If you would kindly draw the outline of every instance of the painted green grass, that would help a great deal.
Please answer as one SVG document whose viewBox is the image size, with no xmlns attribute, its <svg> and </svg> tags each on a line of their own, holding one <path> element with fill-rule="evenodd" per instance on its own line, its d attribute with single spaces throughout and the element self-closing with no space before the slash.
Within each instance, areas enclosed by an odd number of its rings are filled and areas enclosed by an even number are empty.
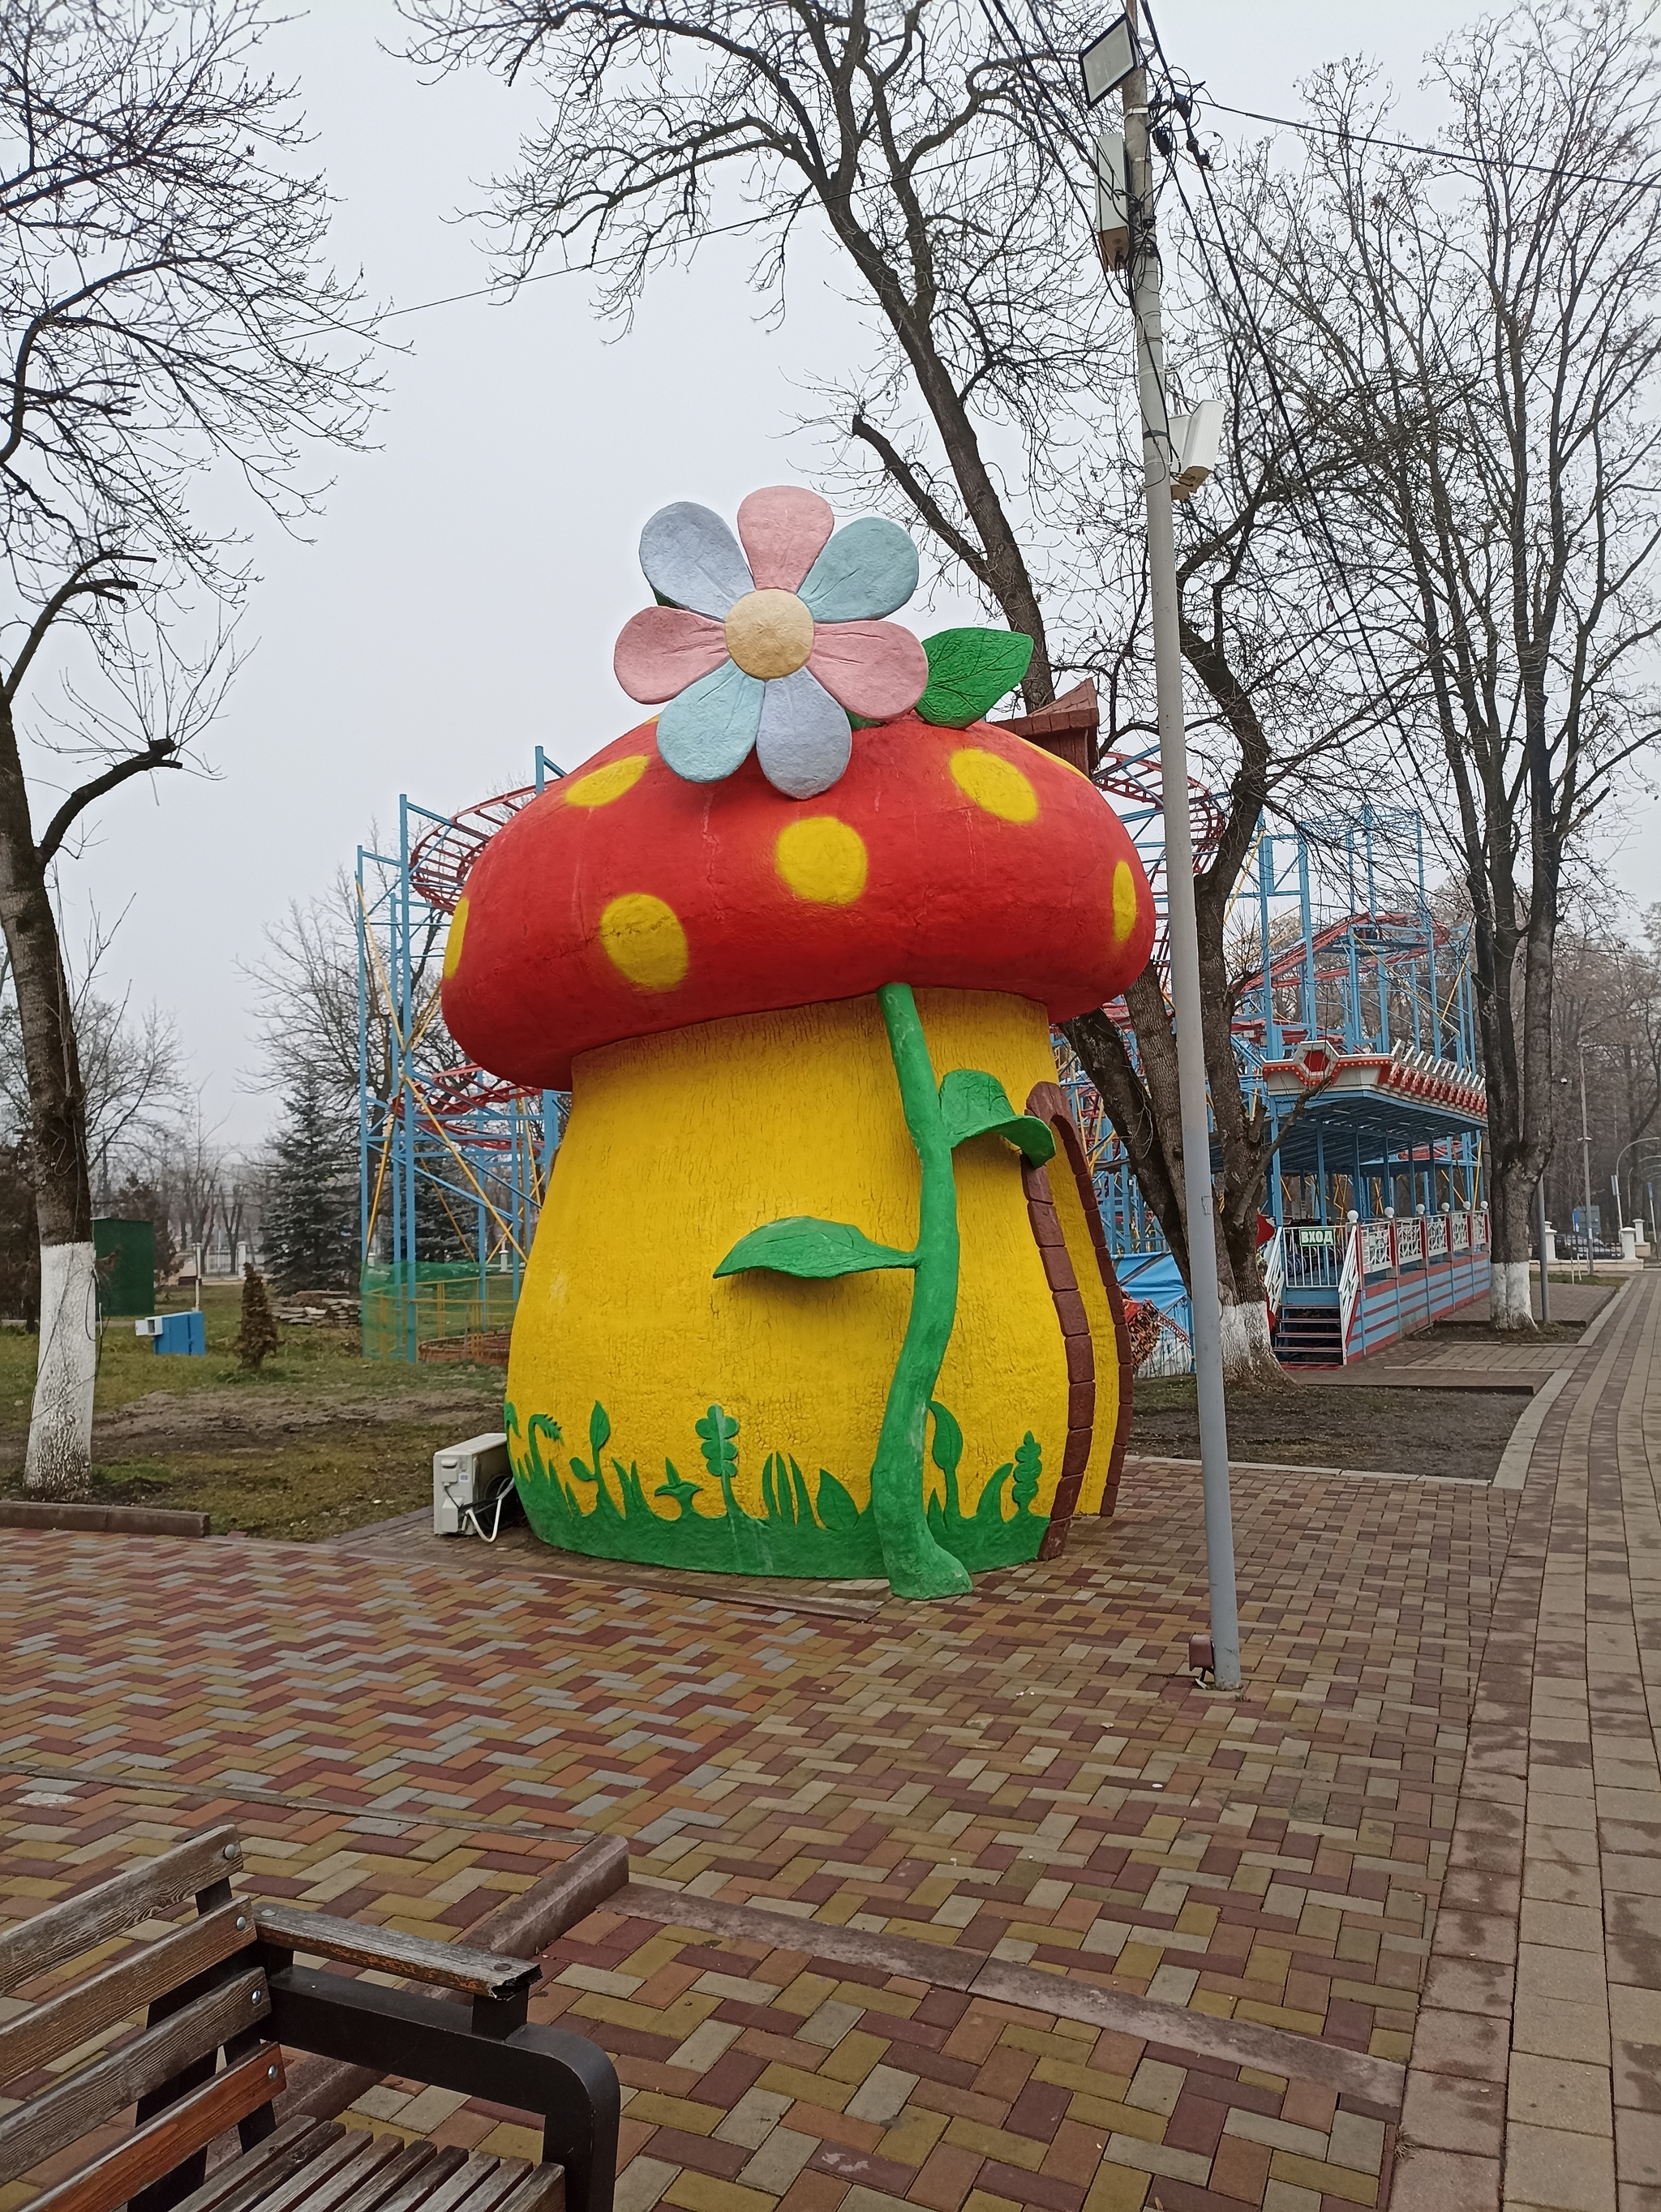
<svg viewBox="0 0 1661 2212">
<path fill-rule="evenodd" d="M 885 1570 L 874 1516 L 825 1468 L 810 1477 L 792 1455 L 772 1452 L 762 1464 L 762 1514 L 747 1510 L 736 1496 L 739 1424 L 715 1404 L 693 1425 L 703 1479 L 691 1479 L 666 1457 L 664 1480 L 650 1489 L 637 1464 L 610 1452 L 612 1425 L 598 1401 L 589 1416 L 586 1453 L 566 1443 L 558 1423 L 539 1413 L 523 1422 L 512 1403 L 503 1408 L 509 1451 L 527 1517 L 538 1537 L 555 1547 L 592 1556 L 718 1572 L 827 1579 L 882 1576 Z M 943 1478 L 945 1492 L 928 1502 L 928 1524 L 935 1539 L 974 1572 L 1035 1558 L 1049 1522 L 1032 1509 L 1042 1474 L 1042 1449 L 1029 1431 L 1014 1455 L 988 1482 L 971 1515 L 961 1509 L 957 1476 L 964 1443 L 958 1424 L 944 1407 L 934 1403 L 933 1458 Z"/>
</svg>

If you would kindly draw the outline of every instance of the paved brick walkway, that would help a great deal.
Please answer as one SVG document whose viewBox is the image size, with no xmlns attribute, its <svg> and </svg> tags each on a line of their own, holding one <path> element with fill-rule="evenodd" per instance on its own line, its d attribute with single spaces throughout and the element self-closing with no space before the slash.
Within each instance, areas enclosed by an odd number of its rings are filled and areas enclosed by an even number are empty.
<svg viewBox="0 0 1661 2212">
<path fill-rule="evenodd" d="M 1661 2205 L 1661 1782 L 1655 1724 L 1661 1708 L 1661 1278 L 1636 1279 L 1586 1357 L 1589 1370 L 1552 1409 L 1533 1455 L 1483 1660 L 1443 1901 L 1409 2075 L 1396 2211 L 1534 2205 L 1575 2212 L 1658 2212 Z"/>
<path fill-rule="evenodd" d="M 1236 1484 L 1248 1692 L 1224 1700 L 1193 1685 L 1182 1663 L 1205 1604 L 1196 1485 L 1190 1472 L 1144 1464 L 1116 1521 L 1081 1530 L 1066 1559 L 996 1577 L 961 1605 L 849 1604 L 844 1615 L 559 1572 L 557 1559 L 447 1546 L 415 1556 L 216 1540 L 191 1544 L 7 1533 L 0 1581 L 12 1666 L 0 1689 L 0 1912 L 24 1913 L 114 1863 L 228 1814 L 250 1837 L 250 1870 L 267 1892 L 401 1925 L 461 1929 L 594 1827 L 631 1838 L 632 1886 L 550 1954 L 537 2014 L 568 2014 L 614 2052 L 629 2094 L 620 2204 L 876 2212 L 901 2203 L 976 2212 L 1028 2204 L 1064 2212 L 1323 2212 L 1381 2201 L 1411 2051 L 1415 2100 L 1450 2094 L 1415 2016 L 1436 1923 L 1430 2021 L 1446 2021 L 1454 1932 L 1483 1908 L 1467 1879 L 1501 1822 L 1533 1814 L 1528 1742 L 1525 1559 L 1558 1537 L 1539 1478 L 1508 1493 L 1460 1484 L 1243 1474 Z M 1562 1495 L 1576 1449 L 1601 1639 L 1605 1559 L 1654 1487 L 1643 1467 L 1643 1392 L 1661 1301 L 1638 1285 L 1551 1408 L 1535 1456 Z M 364 2100 L 373 2124 L 514 2148 L 519 2116 L 389 2083 Z M 1631 1723 L 1641 1608 L 1657 1605 L 1653 1535 L 1646 1574 L 1627 1574 L 1626 1656 L 1579 1636 L 1584 1710 Z M 1413 2104 L 1417 2142 L 1396 2193 L 1468 2189 L 1482 2154 L 1427 2135 Z M 1574 1619 L 1549 1613 L 1554 1656 L 1537 1694 L 1569 1680 Z M 1610 1926 L 1610 1968 L 1657 1933 L 1640 1913 Z M 1495 2047 L 1492 1991 L 1457 2027 L 1475 2051 Z M 1524 1755 L 1491 1735 L 1520 1680 Z M 1456 1909 L 1434 1917 L 1457 1817 Z M 1540 1742 L 1565 1749 L 1555 1705 L 1536 1704 Z M 1624 1474 L 1587 1484 L 1607 1431 Z M 1476 1761 L 1465 1760 L 1468 1714 L 1484 1665 Z M 1641 1860 L 1608 1830 L 1603 1871 Z M 1483 1657 L 1502 1566 L 1500 1631 Z"/>
</svg>

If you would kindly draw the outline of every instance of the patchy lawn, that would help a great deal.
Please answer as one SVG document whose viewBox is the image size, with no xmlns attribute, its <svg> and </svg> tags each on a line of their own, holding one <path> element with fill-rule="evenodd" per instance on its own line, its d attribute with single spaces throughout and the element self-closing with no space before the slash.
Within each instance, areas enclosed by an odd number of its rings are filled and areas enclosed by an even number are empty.
<svg viewBox="0 0 1661 2212">
<path fill-rule="evenodd" d="M 99 1503 L 135 1503 L 208 1511 L 215 1531 L 302 1540 L 322 1538 L 430 1504 L 432 1453 L 470 1434 L 501 1428 L 502 1370 L 461 1364 L 422 1365 L 363 1361 L 355 1331 L 279 1325 L 283 1345 L 256 1375 L 244 1374 L 229 1348 L 240 1324 L 239 1289 L 206 1291 L 207 1357 L 159 1357 L 126 1320 L 106 1323 L 100 1355 L 94 1431 L 94 1496 Z M 19 1494 L 38 1344 L 33 1334 L 0 1331 L 0 1491 Z"/>
</svg>

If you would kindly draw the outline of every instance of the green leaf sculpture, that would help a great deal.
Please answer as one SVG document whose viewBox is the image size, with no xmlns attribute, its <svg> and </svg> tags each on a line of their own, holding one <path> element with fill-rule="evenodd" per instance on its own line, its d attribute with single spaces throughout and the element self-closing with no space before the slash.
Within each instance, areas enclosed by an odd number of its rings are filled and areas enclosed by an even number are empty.
<svg viewBox="0 0 1661 2212">
<path fill-rule="evenodd" d="M 914 711 L 920 719 L 937 726 L 961 729 L 977 720 L 1024 679 L 1033 652 L 1033 640 L 1019 633 L 970 628 L 946 630 L 922 641 L 930 670 L 929 681 Z"/>
<path fill-rule="evenodd" d="M 999 1079 L 983 1070 L 956 1070 L 938 1080 L 911 986 L 891 981 L 876 988 L 905 1123 L 917 1157 L 920 1177 L 916 1244 L 910 1252 L 876 1243 L 854 1225 L 800 1216 L 773 1221 L 742 1237 L 713 1272 L 719 1277 L 755 1269 L 821 1279 L 888 1267 L 912 1272 L 910 1308 L 885 1407 L 871 1474 L 871 1509 L 891 1589 L 897 1596 L 930 1598 L 964 1595 L 972 1586 L 965 1564 L 942 1542 L 930 1518 L 945 1524 L 938 1499 L 925 1502 L 922 1462 L 930 1413 L 934 1418 L 933 1457 L 944 1479 L 949 1510 L 958 1513 L 957 1470 L 964 1443 L 956 1419 L 933 1396 L 954 1326 L 959 1281 L 960 1242 L 953 1150 L 974 1136 L 996 1133 L 1036 1164 L 1054 1156 L 1056 1138 L 1044 1121 L 1015 1112 Z M 1042 1459 L 1030 1434 L 1025 1454 L 998 1469 L 977 1502 L 974 1519 L 983 1529 L 1001 1528 L 1003 1486 L 1014 1474 L 1023 1498 L 1034 1496 Z M 706 1461 L 723 1486 L 731 1516 L 739 1519 L 727 1438 L 737 1431 L 715 1406 L 697 1426 Z M 827 1531 L 852 1528 L 861 1517 L 850 1495 L 822 1468 L 817 1515 Z M 989 703 L 1025 668 L 1029 644 L 1003 638 L 1017 650 L 1000 665 L 995 684 L 983 669 L 979 702 Z M 776 1455 L 764 1472 L 764 1502 L 770 1516 L 783 1510 L 782 1463 Z M 978 709 L 965 690 L 958 701 L 965 721 Z"/>
<path fill-rule="evenodd" d="M 695 1430 L 700 1439 L 700 1450 L 712 1475 L 727 1488 L 737 1472 L 737 1453 L 734 1441 L 739 1432 L 739 1423 L 718 1405 L 710 1405 L 705 1415 L 695 1422 Z"/>
<path fill-rule="evenodd" d="M 680 1516 L 691 1514 L 691 1502 L 698 1495 L 697 1486 L 683 1477 L 672 1462 L 665 1457 L 666 1481 L 653 1494 L 657 1497 L 672 1498 Z"/>
<path fill-rule="evenodd" d="M 934 1422 L 930 1456 L 943 1477 L 947 1515 L 954 1517 L 961 1511 L 957 1472 L 964 1450 L 964 1439 L 960 1425 L 945 1406 L 931 1399 L 928 1408 Z"/>
<path fill-rule="evenodd" d="M 1032 1432 L 1027 1431 L 1016 1454 L 1010 1495 L 1017 1509 L 1025 1510 L 1037 1495 L 1042 1476 L 1042 1451 Z"/>
<path fill-rule="evenodd" d="M 600 1462 L 602 1451 L 611 1433 L 611 1425 L 605 1407 L 596 1401 L 592 1407 L 589 1425 L 590 1462 L 587 1464 L 579 1457 L 573 1457 L 569 1463 L 571 1474 L 582 1481 L 596 1485 L 600 1480 Z"/>
<path fill-rule="evenodd" d="M 957 1069 L 949 1073 L 940 1085 L 940 1103 L 949 1140 L 953 1150 L 973 1137 L 995 1133 L 1017 1147 L 1032 1165 L 1043 1165 L 1055 1155 L 1056 1139 L 1050 1127 L 1038 1117 L 1016 1113 L 998 1079 L 983 1070 Z"/>
<path fill-rule="evenodd" d="M 752 1271 L 769 1271 L 810 1279 L 829 1279 L 873 1270 L 913 1267 L 916 1254 L 874 1243 L 852 1224 L 806 1217 L 788 1217 L 763 1225 L 740 1239 L 713 1272 L 717 1278 Z"/>
<path fill-rule="evenodd" d="M 816 1504 L 819 1522 L 828 1530 L 847 1533 L 858 1526 L 860 1509 L 845 1486 L 826 1470 L 820 1468 Z"/>
</svg>

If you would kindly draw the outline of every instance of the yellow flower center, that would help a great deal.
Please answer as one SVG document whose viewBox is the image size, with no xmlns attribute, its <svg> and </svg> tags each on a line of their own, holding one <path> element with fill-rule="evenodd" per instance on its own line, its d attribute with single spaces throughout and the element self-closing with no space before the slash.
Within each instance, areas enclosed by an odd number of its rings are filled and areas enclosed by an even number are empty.
<svg viewBox="0 0 1661 2212">
<path fill-rule="evenodd" d="M 739 600 L 725 620 L 726 647 L 735 664 L 746 673 L 763 680 L 790 675 L 806 665 L 813 647 L 814 622 L 804 602 L 794 592 L 774 588 L 752 592 Z"/>
</svg>

